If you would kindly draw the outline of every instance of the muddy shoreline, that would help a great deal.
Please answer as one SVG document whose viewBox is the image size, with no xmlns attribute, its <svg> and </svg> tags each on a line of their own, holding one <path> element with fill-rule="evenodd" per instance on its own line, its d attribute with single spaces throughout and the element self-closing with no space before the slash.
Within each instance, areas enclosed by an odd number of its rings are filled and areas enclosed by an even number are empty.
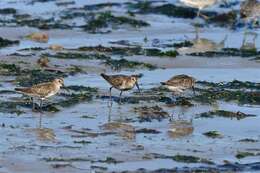
<svg viewBox="0 0 260 173">
<path fill-rule="evenodd" d="M 250 29 L 251 35 L 244 35 L 247 25 L 239 21 L 239 8 L 241 1 L 232 1 L 227 6 L 222 3 L 206 9 L 202 13 L 209 16 L 209 20 L 195 19 L 197 9 L 187 7 L 175 0 L 159 1 L 124 1 L 120 0 L 104 1 L 63 0 L 59 2 L 51 0 L 7 0 L 0 3 L 0 136 L 0 172 L 6 173 L 49 172 L 112 172 L 116 173 L 195 172 L 260 172 L 260 132 L 259 128 L 260 114 L 260 53 L 259 26 Z M 14 91 L 14 87 L 25 87 L 57 78 L 63 76 L 66 88 L 61 90 L 58 95 L 51 98 L 43 105 L 43 112 L 32 111 L 32 105 L 28 97 Z M 141 95 L 135 89 L 123 94 L 122 104 L 119 104 L 119 92 L 113 89 L 113 105 L 109 104 L 109 84 L 101 78 L 100 73 L 117 74 L 142 74 L 140 81 Z M 195 94 L 189 90 L 183 94 L 177 96 L 159 84 L 180 73 L 196 77 Z"/>
</svg>

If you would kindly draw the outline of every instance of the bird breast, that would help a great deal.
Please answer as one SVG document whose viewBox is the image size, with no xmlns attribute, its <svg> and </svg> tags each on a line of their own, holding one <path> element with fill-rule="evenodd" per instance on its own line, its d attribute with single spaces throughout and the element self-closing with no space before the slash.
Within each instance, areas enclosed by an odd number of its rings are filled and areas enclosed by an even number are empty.
<svg viewBox="0 0 260 173">
<path fill-rule="evenodd" d="M 120 86 L 118 86 L 118 89 L 121 90 L 129 90 L 133 88 L 135 84 L 136 83 L 130 80 L 124 80 Z"/>
</svg>

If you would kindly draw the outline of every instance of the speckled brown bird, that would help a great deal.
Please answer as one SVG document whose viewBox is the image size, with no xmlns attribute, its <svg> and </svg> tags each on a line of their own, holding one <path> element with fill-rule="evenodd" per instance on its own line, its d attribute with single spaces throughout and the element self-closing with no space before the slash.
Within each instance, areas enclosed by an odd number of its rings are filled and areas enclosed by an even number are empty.
<svg viewBox="0 0 260 173">
<path fill-rule="evenodd" d="M 195 78 L 192 77 L 187 75 L 181 74 L 183 75 L 178 75 L 173 77 L 167 81 L 165 82 L 161 82 L 161 84 L 165 86 L 170 90 L 174 92 L 176 92 L 180 93 L 184 92 L 184 90 L 192 88 L 194 93 L 195 89 L 194 91 L 195 80 L 196 82 Z"/>
<path fill-rule="evenodd" d="M 49 57 L 42 57 L 38 59 L 37 62 L 41 67 L 49 67 L 48 64 L 50 61 L 48 58 Z"/>
<path fill-rule="evenodd" d="M 260 18 L 260 2 L 259 2 L 256 0 L 246 0 L 241 3 L 240 12 L 240 14 L 241 18 L 246 19 L 252 19 L 255 23 L 257 19 L 259 16 Z"/>
<path fill-rule="evenodd" d="M 54 79 L 52 82 L 48 82 L 35 85 L 31 87 L 21 88 L 15 88 L 15 90 L 23 94 L 31 97 L 32 98 L 33 110 L 35 109 L 34 105 L 33 98 L 39 98 L 41 102 L 40 103 L 40 108 L 42 108 L 42 106 L 43 100 L 44 100 L 58 93 L 61 87 L 64 86 L 64 80 L 61 78 L 56 78 L 58 79 Z"/>
<path fill-rule="evenodd" d="M 133 75 L 129 76 L 125 75 L 107 75 L 103 73 L 100 75 L 111 85 L 110 90 L 110 98 L 111 102 L 112 100 L 111 92 L 113 88 L 117 88 L 116 89 L 121 91 L 119 99 L 121 104 L 121 97 L 123 92 L 126 91 L 133 89 L 136 86 L 140 93 L 140 89 L 138 83 L 138 79 L 143 75 Z"/>
</svg>

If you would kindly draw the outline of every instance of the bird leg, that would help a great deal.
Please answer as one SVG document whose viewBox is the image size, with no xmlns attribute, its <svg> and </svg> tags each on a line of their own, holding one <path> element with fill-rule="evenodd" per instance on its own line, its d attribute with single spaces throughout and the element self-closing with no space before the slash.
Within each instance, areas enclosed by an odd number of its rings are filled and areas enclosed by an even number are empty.
<svg viewBox="0 0 260 173">
<path fill-rule="evenodd" d="M 43 99 L 40 99 L 40 111 L 42 111 Z"/>
<path fill-rule="evenodd" d="M 32 105 L 32 111 L 35 111 L 35 106 L 33 97 L 29 98 L 31 99 Z"/>
<path fill-rule="evenodd" d="M 206 20 L 210 19 L 209 18 L 208 16 L 201 14 L 201 9 L 198 9 L 197 15 L 196 18 L 200 17 L 200 16 Z"/>
<path fill-rule="evenodd" d="M 110 102 L 112 106 L 112 91 L 113 87 L 110 87 L 109 92 L 110 98 Z"/>
<path fill-rule="evenodd" d="M 119 101 L 120 105 L 122 102 L 121 103 L 121 98 L 123 91 L 120 92 Z"/>
<path fill-rule="evenodd" d="M 39 129 L 43 128 L 42 127 L 42 114 L 40 114 L 39 121 Z"/>
<path fill-rule="evenodd" d="M 198 9 L 196 17 L 197 19 L 200 15 L 200 9 Z"/>
<path fill-rule="evenodd" d="M 200 13 L 200 16 L 206 20 L 210 19 L 209 18 L 209 17 Z"/>
<path fill-rule="evenodd" d="M 192 88 L 194 96 L 195 96 L 196 92 L 195 94 L 195 87 L 193 85 Z"/>
</svg>

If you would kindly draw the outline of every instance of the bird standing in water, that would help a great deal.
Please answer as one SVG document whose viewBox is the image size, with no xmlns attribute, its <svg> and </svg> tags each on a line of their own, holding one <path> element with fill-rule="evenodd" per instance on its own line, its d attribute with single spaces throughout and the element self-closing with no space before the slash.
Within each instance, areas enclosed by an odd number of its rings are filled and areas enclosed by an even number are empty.
<svg viewBox="0 0 260 173">
<path fill-rule="evenodd" d="M 205 8 L 212 6 L 221 1 L 224 1 L 226 4 L 226 0 L 180 0 L 181 2 L 187 6 L 191 7 L 196 8 L 198 9 L 197 16 L 198 18 L 201 15 L 202 17 L 207 19 L 208 17 L 204 15 L 202 15 L 201 14 L 201 10 L 203 10 Z"/>
<path fill-rule="evenodd" d="M 165 82 L 161 82 L 162 85 L 167 87 L 170 91 L 181 93 L 185 91 L 184 90 L 192 88 L 194 93 L 195 93 L 194 84 L 195 86 L 195 80 L 196 82 L 195 78 L 192 77 L 187 75 L 181 74 L 183 75 L 178 75 L 173 77 L 167 81 Z"/>
<path fill-rule="evenodd" d="M 129 75 L 131 76 L 123 75 L 107 75 L 103 73 L 101 75 L 111 86 L 109 91 L 110 93 L 110 100 L 112 103 L 112 96 L 111 92 L 113 88 L 117 88 L 116 89 L 121 91 L 120 93 L 119 100 L 120 104 L 121 102 L 121 97 L 123 92 L 126 91 L 133 89 L 136 86 L 140 93 L 140 89 L 138 83 L 138 79 L 142 76 L 140 75 Z"/>
<path fill-rule="evenodd" d="M 19 92 L 32 98 L 33 110 L 35 109 L 34 101 L 33 98 L 37 98 L 40 99 L 40 109 L 42 109 L 43 100 L 44 100 L 58 93 L 61 87 L 64 86 L 64 81 L 62 78 L 59 78 L 55 79 L 51 82 L 42 83 L 35 85 L 31 87 L 21 88 L 15 88 L 15 90 Z"/>
</svg>

